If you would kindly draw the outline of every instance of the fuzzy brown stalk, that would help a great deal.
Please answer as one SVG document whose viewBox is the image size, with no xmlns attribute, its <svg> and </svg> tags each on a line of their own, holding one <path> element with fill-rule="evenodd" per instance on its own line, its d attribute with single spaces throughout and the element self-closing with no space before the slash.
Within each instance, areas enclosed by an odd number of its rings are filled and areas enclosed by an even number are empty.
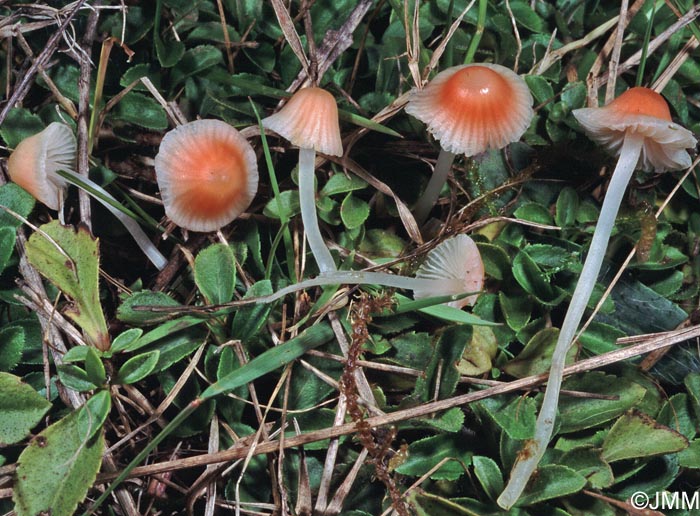
<svg viewBox="0 0 700 516">
<path fill-rule="evenodd" d="M 371 313 L 380 313 L 386 306 L 387 300 L 383 298 L 373 298 L 363 293 L 352 305 L 350 310 L 351 334 L 351 340 L 346 363 L 340 381 L 341 389 L 347 400 L 347 410 L 357 427 L 357 434 L 362 445 L 367 450 L 375 469 L 376 477 L 385 485 L 390 495 L 393 507 L 400 516 L 409 516 L 409 510 L 387 467 L 387 457 L 396 433 L 393 427 L 389 432 L 373 433 L 372 428 L 365 418 L 365 413 L 358 403 L 358 392 L 355 375 L 362 348 L 369 338 L 368 325 L 372 321 Z"/>
</svg>

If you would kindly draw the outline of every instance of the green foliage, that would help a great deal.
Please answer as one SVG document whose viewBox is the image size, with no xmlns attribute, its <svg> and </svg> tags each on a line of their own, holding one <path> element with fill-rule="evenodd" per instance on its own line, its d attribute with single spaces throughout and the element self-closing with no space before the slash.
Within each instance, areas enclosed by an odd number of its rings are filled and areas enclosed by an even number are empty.
<svg viewBox="0 0 700 516">
<path fill-rule="evenodd" d="M 74 305 L 65 313 L 83 329 L 89 343 L 101 350 L 106 350 L 109 346 L 109 339 L 106 322 L 102 310 L 99 297 L 98 275 L 99 259 L 98 243 L 83 227 L 75 231 L 71 228 L 63 226 L 57 221 L 43 225 L 27 242 L 27 257 L 32 265 L 71 300 Z"/>
<path fill-rule="evenodd" d="M 17 377 L 8 373 L 0 372 L 0 444 L 6 445 L 17 443 L 29 435 L 30 431 L 44 416 L 51 406 L 49 402 L 28 385 L 24 383 Z"/>
<path fill-rule="evenodd" d="M 101 424 L 109 409 L 108 394 L 104 392 L 92 398 L 80 409 L 50 426 L 33 439 L 20 455 L 13 498 L 18 516 L 28 516 L 45 512 L 60 516 L 70 516 L 87 493 L 89 486 L 94 482 L 101 463 L 104 450 L 104 438 Z"/>
<path fill-rule="evenodd" d="M 306 289 L 269 304 L 244 303 L 320 274 L 304 243 L 296 181 L 297 149 L 273 134 L 258 137 L 258 121 L 276 110 L 306 78 L 269 2 L 159 0 L 99 11 L 97 33 L 114 36 L 109 54 L 93 45 L 87 99 L 79 88 L 81 54 L 52 51 L 43 77 L 28 77 L 30 88 L 0 125 L 5 154 L 54 120 L 74 124 L 71 103 L 89 109 L 88 160 L 116 199 L 166 232 L 158 246 L 171 259 L 163 272 L 152 271 L 100 207 L 93 207 L 90 225 L 100 244 L 81 225 L 76 193 L 69 191 L 64 212 L 69 229 L 49 221 L 54 215 L 15 184 L 0 185 L 0 385 L 0 440 L 3 465 L 19 462 L 18 477 L 0 482 L 14 491 L 17 514 L 72 514 L 85 495 L 99 496 L 92 483 L 106 445 L 117 464 L 177 459 L 176 441 L 163 434 L 114 446 L 119 437 L 110 430 L 104 444 L 101 428 L 140 427 L 147 419 L 139 392 L 155 407 L 173 395 L 159 421 L 172 422 L 185 450 L 199 450 L 218 421 L 220 448 L 265 447 L 284 432 L 285 440 L 312 435 L 303 446 L 285 450 L 272 483 L 266 457 L 254 455 L 218 485 L 217 496 L 232 503 L 269 504 L 279 499 L 279 485 L 296 513 L 313 511 L 326 468 L 336 506 L 316 510 L 358 516 L 384 513 L 392 496 L 373 465 L 385 465 L 399 493 L 437 466 L 406 498 L 417 515 L 611 515 L 621 510 L 607 500 L 625 500 L 636 491 L 679 490 L 694 484 L 700 464 L 700 362 L 694 342 L 677 344 L 646 373 L 639 373 L 634 359 L 568 378 L 545 459 L 515 509 L 503 511 L 495 504 L 524 441 L 531 438 L 542 395 L 532 382 L 525 391 L 510 392 L 372 428 L 378 458 L 352 469 L 367 436 L 345 426 L 332 467 L 324 466 L 328 449 L 336 448 L 327 431 L 354 420 L 338 406 L 339 396 L 366 418 L 422 406 L 548 371 L 555 342 L 591 240 L 614 159 L 585 136 L 571 111 L 604 99 L 610 53 L 601 53 L 614 28 L 619 1 L 477 2 L 466 14 L 467 0 L 430 0 L 414 2 L 369 2 L 321 0 L 309 3 L 308 21 L 301 2 L 284 2 L 306 53 L 324 71 L 313 79 L 337 99 L 345 156 L 317 156 L 316 202 L 322 233 L 343 271 L 374 266 L 411 277 L 431 247 L 458 232 L 473 236 L 484 261 L 486 284 L 475 306 L 457 310 L 442 304 L 446 299 L 412 300 L 409 292 L 364 285 Z M 700 296 L 700 192 L 694 172 L 676 189 L 681 173 L 638 172 L 628 190 L 586 315 L 590 315 L 634 246 L 637 254 L 570 351 L 569 363 L 633 345 L 646 334 L 671 331 L 693 320 Z M 429 223 L 417 233 L 408 214 L 430 175 L 440 144 L 403 108 L 412 88 L 449 67 L 468 62 L 498 63 L 522 74 L 534 98 L 535 116 L 520 141 L 470 157 L 458 156 Z M 259 157 L 260 182 L 257 196 L 244 215 L 216 236 L 182 232 L 165 220 L 152 164 L 162 137 L 180 119 L 217 118 L 243 130 Z M 674 120 L 700 133 L 700 67 L 690 44 L 700 33 L 697 22 L 668 33 L 667 29 L 694 6 L 684 1 L 645 3 L 626 28 L 620 55 L 633 65 L 617 78 L 617 95 L 638 80 L 647 86 L 661 82 Z M 12 37 L 0 53 L 0 76 L 12 95 L 58 28 L 50 25 L 24 33 L 34 58 Z M 149 499 L 155 512 L 168 512 L 186 502 L 171 485 L 189 485 L 189 473 L 177 470 L 163 497 Z M 54 21 L 39 12 L 7 5 L 0 9 L 21 30 Z M 354 400 L 343 381 L 351 370 L 366 378 L 374 398 Z M 91 11 L 81 9 L 61 41 L 82 41 Z M 87 407 L 71 414 L 63 404 L 66 389 L 92 395 Z M 25 266 L 22 232 L 29 238 L 25 256 L 45 278 L 46 295 L 38 291 Z M 77 325 L 91 346 L 76 346 L 68 323 Z M 632 55 L 657 38 L 660 45 L 637 63 Z M 123 397 L 117 414 L 110 413 L 109 389 Z M 362 343 L 357 362 L 345 360 L 355 343 Z M 53 339 L 66 332 L 67 353 Z M 140 78 L 148 78 L 163 99 L 148 89 Z M 98 512 L 120 512 L 107 501 Z M 464 14 L 456 32 L 448 34 L 452 22 Z M 202 305 L 232 303 L 217 312 Z M 602 497 L 594 500 L 581 490 L 596 490 Z M 352 14 L 358 24 L 343 32 Z M 360 311 L 368 295 L 373 309 Z M 51 6 L 65 13 L 67 1 Z M 328 312 L 341 324 L 328 325 Z"/>
</svg>

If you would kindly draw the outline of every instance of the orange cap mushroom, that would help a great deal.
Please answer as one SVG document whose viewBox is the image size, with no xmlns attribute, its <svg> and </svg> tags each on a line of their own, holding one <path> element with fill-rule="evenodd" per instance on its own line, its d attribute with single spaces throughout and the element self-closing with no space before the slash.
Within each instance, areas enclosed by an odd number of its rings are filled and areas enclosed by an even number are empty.
<svg viewBox="0 0 700 516">
<path fill-rule="evenodd" d="M 429 132 L 440 142 L 442 148 L 452 153 L 472 156 L 490 149 L 499 149 L 519 139 L 528 127 L 533 116 L 532 97 L 526 83 L 515 72 L 501 65 L 484 63 L 455 66 L 441 72 L 423 89 L 414 93 L 406 107 L 406 111 L 426 124 Z"/>
<path fill-rule="evenodd" d="M 644 140 L 637 167 L 648 171 L 655 170 L 659 172 L 689 167 L 692 160 L 685 149 L 695 147 L 696 141 L 690 131 L 673 122 L 668 105 L 660 94 L 648 88 L 634 86 L 602 108 L 585 108 L 574 110 L 573 114 L 591 138 L 601 144 L 614 154 L 619 155 L 626 135 L 631 132 L 642 136 Z"/>
<path fill-rule="evenodd" d="M 313 149 L 324 154 L 335 156 L 341 156 L 343 152 L 339 125 L 337 104 L 332 94 L 323 89 L 316 87 L 309 87 L 297 91 L 288 101 L 280 111 L 262 120 L 262 124 L 265 128 L 273 131 L 300 148 Z"/>
<path fill-rule="evenodd" d="M 534 437 L 527 445 L 527 453 L 520 453 L 512 470 L 509 482 L 496 502 L 503 508 L 508 509 L 514 505 L 541 459 L 553 432 L 566 355 L 573 342 L 584 312 L 597 280 L 608 243 L 624 193 L 636 167 L 660 171 L 688 167 L 691 161 L 686 149 L 694 146 L 696 141 L 691 132 L 672 121 L 668 105 L 661 95 L 647 88 L 636 87 L 628 90 L 604 107 L 573 110 L 573 114 L 592 138 L 605 146 L 619 156 L 607 190 L 585 261 L 563 322 L 552 357 L 548 382 L 536 424 Z"/>
<path fill-rule="evenodd" d="M 179 226 L 193 231 L 204 232 L 214 231 L 231 222 L 249 206 L 257 191 L 258 175 L 256 155 L 248 141 L 234 128 L 225 122 L 217 120 L 198 120 L 178 127 L 166 134 L 161 143 L 155 162 L 156 177 L 161 193 L 166 215 Z"/>
<path fill-rule="evenodd" d="M 11 180 L 26 190 L 35 198 L 53 210 L 60 210 L 63 196 L 68 183 L 55 172 L 59 170 L 74 171 L 77 152 L 76 140 L 71 130 L 67 125 L 57 122 L 53 122 L 42 131 L 21 141 L 10 156 L 7 163 L 7 169 Z"/>
</svg>

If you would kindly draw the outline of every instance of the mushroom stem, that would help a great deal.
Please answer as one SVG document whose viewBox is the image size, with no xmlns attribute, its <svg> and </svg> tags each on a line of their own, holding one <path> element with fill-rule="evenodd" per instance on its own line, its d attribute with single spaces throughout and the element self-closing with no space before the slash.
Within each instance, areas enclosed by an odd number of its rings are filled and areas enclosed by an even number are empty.
<svg viewBox="0 0 700 516">
<path fill-rule="evenodd" d="M 644 140 L 644 136 L 628 132 L 624 139 L 619 158 L 608 188 L 595 229 L 584 265 L 562 325 L 552 359 L 547 386 L 540 411 L 536 423 L 534 438 L 525 444 L 526 453 L 519 453 L 507 485 L 497 500 L 498 506 L 509 510 L 517 501 L 545 451 L 553 432 L 566 357 L 568 351 L 572 343 L 600 271 L 605 252 L 624 193 L 638 162 Z"/>
<path fill-rule="evenodd" d="M 315 164 L 315 150 L 301 147 L 299 151 L 299 196 L 302 220 L 309 246 L 321 273 L 335 272 L 337 268 L 329 250 L 324 241 L 320 231 L 316 210 L 315 199 L 314 174 Z"/>
<path fill-rule="evenodd" d="M 448 174 L 454 161 L 456 155 L 451 152 L 441 149 L 432 175 L 422 195 L 417 202 L 414 208 L 414 216 L 418 224 L 422 224 L 425 220 L 438 198 L 441 190 L 447 179 Z"/>
<path fill-rule="evenodd" d="M 454 283 L 452 279 L 440 280 L 416 278 L 380 272 L 352 271 L 334 271 L 330 273 L 323 273 L 316 277 L 292 284 L 264 297 L 257 298 L 257 303 L 270 303 L 298 291 L 314 287 L 329 285 L 349 284 L 353 285 L 360 284 L 368 284 L 385 286 L 410 290 L 419 289 L 433 289 L 437 291 L 444 291 Z"/>
<path fill-rule="evenodd" d="M 58 174 L 67 179 L 74 185 L 85 191 L 112 213 L 127 229 L 139 247 L 153 264 L 161 271 L 167 263 L 167 259 L 162 255 L 134 219 L 118 209 L 119 202 L 109 193 L 102 187 L 85 176 L 79 175 L 72 171 L 68 170 L 61 170 Z"/>
</svg>

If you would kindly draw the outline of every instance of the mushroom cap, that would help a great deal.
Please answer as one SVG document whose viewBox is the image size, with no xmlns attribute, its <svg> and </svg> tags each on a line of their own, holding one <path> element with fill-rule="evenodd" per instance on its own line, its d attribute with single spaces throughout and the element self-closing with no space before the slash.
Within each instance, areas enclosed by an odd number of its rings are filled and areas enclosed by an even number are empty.
<svg viewBox="0 0 700 516">
<path fill-rule="evenodd" d="M 439 289 L 414 289 L 414 299 L 446 295 L 453 295 L 468 292 L 477 292 L 483 289 L 485 271 L 483 262 L 476 244 L 469 236 L 462 234 L 443 241 L 428 253 L 426 261 L 421 265 L 416 274 L 416 278 L 435 280 L 440 280 Z M 447 304 L 452 307 L 459 308 L 474 304 L 479 294 L 478 293 Z"/>
<path fill-rule="evenodd" d="M 525 81 L 513 71 L 501 65 L 485 63 L 455 66 L 441 72 L 421 90 L 414 91 L 409 99 L 405 111 L 425 123 L 429 132 L 438 140 L 445 151 L 472 156 L 490 149 L 499 149 L 519 139 L 529 126 L 533 115 L 533 98 Z"/>
<path fill-rule="evenodd" d="M 251 203 L 257 191 L 258 179 L 257 159 L 254 150 L 245 138 L 234 128 L 225 122 L 217 120 L 198 120 L 180 126 L 167 133 L 163 139 L 155 159 L 155 172 L 167 216 L 180 227 L 193 231 L 204 232 L 214 231 L 228 224 L 243 212 Z"/>
<path fill-rule="evenodd" d="M 300 148 L 313 149 L 324 154 L 334 156 L 342 156 L 343 150 L 339 126 L 337 105 L 334 97 L 327 91 L 317 87 L 309 87 L 297 91 L 278 112 L 262 120 L 263 127 L 273 131 Z"/>
<path fill-rule="evenodd" d="M 642 87 L 633 87 L 623 93 L 604 107 L 596 108 L 583 108 L 574 110 L 573 114 L 590 138 L 601 144 L 614 154 L 619 155 L 626 133 L 634 133 L 644 136 L 644 142 L 637 167 L 646 170 L 664 171 L 690 167 L 691 159 L 686 149 L 696 146 L 696 140 L 690 131 L 672 121 L 669 106 L 660 94 L 648 88 Z"/>
<path fill-rule="evenodd" d="M 77 145 L 75 137 L 71 129 L 67 125 L 57 122 L 52 122 L 42 131 L 21 141 L 10 156 L 7 163 L 7 169 L 11 180 L 26 190 L 35 198 L 53 210 L 59 210 L 63 193 L 68 185 L 64 179 L 56 174 L 56 170 L 65 170 L 74 171 L 77 152 Z"/>
</svg>

